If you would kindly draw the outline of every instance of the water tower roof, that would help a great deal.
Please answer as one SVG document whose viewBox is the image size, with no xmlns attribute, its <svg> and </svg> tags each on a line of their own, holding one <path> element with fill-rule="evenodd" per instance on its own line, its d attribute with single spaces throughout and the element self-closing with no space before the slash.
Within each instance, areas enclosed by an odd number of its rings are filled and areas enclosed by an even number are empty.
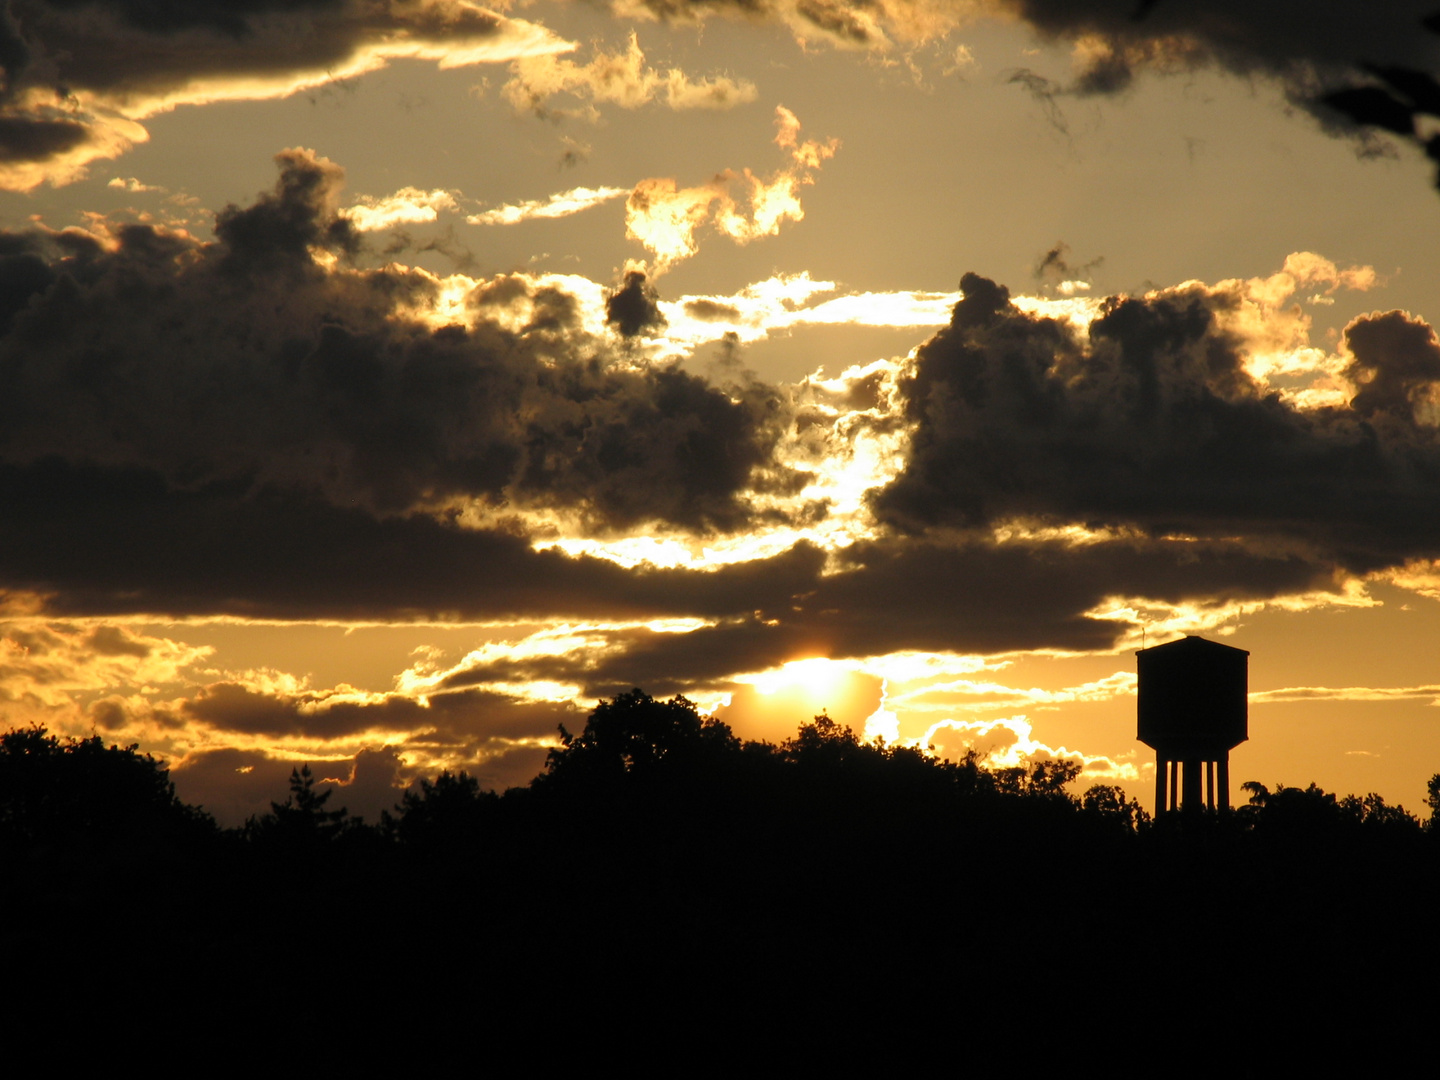
<svg viewBox="0 0 1440 1080">
<path fill-rule="evenodd" d="M 1188 654 L 1200 655 L 1208 652 L 1213 655 L 1234 654 L 1249 656 L 1248 650 L 1240 649 L 1196 636 L 1188 635 L 1180 639 L 1137 651 L 1137 655 L 1162 653 L 1167 656 L 1172 655 L 1178 656 Z"/>
</svg>

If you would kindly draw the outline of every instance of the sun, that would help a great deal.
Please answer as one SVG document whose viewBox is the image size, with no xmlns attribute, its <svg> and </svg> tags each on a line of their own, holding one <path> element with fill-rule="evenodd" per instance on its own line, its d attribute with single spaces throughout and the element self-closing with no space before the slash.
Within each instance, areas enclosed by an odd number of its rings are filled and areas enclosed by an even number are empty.
<svg viewBox="0 0 1440 1080">
<path fill-rule="evenodd" d="M 716 713 L 742 737 L 780 742 L 794 735 L 798 727 L 823 712 L 838 723 L 860 732 L 865 728 L 867 719 L 881 703 L 881 678 L 867 672 L 856 661 L 836 661 L 819 655 L 790 661 L 765 671 L 741 676 L 728 704 Z"/>
<path fill-rule="evenodd" d="M 778 667 L 746 678 L 760 694 L 769 696 L 785 691 L 799 691 L 808 697 L 823 698 L 837 693 L 851 674 L 851 666 L 823 657 L 814 657 L 805 659 L 789 661 Z"/>
</svg>

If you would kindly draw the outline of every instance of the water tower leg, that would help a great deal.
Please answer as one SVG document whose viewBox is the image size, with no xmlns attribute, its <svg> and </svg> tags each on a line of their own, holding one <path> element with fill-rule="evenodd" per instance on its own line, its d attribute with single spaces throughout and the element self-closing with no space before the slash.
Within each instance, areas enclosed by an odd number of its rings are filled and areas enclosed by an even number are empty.
<svg viewBox="0 0 1440 1080">
<path fill-rule="evenodd" d="M 1168 791 L 1167 786 L 1167 771 L 1170 763 L 1162 756 L 1157 755 L 1156 770 L 1156 790 L 1155 805 L 1157 814 L 1162 813 L 1168 809 L 1167 802 Z"/>
<path fill-rule="evenodd" d="M 1203 793 L 1201 789 L 1201 760 L 1192 757 L 1183 760 L 1183 787 L 1181 805 L 1182 810 L 1189 811 L 1199 811 L 1202 807 Z"/>
<path fill-rule="evenodd" d="M 1229 792 L 1228 757 L 1228 752 L 1219 758 L 1217 765 L 1218 776 L 1217 783 L 1219 790 L 1219 802 L 1220 808 L 1226 810 L 1230 809 Z"/>
<path fill-rule="evenodd" d="M 1216 805 L 1215 796 L 1215 764 L 1212 760 L 1205 762 L 1206 796 L 1205 804 L 1208 810 L 1214 810 Z"/>
<path fill-rule="evenodd" d="M 1169 762 L 1169 809 L 1176 810 L 1180 808 L 1181 798 L 1179 767 L 1180 763 L 1178 759 L 1171 758 Z"/>
</svg>

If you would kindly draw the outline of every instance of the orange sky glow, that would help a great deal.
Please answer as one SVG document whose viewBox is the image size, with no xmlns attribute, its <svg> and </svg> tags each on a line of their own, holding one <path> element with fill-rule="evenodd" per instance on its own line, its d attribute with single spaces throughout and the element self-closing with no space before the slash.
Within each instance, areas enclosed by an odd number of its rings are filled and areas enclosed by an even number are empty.
<svg viewBox="0 0 1440 1080">
<path fill-rule="evenodd" d="M 1415 810 L 1440 762 L 1440 244 L 1440 198 L 1419 142 L 1347 126 L 1304 89 L 1351 84 L 1358 59 L 1440 67 L 1440 38 L 1413 31 L 1408 6 L 1367 23 L 1218 44 L 1163 5 L 1147 23 L 1050 13 L 1047 3 L 815 5 L 529 4 L 495 11 L 464 0 L 320 4 L 240 15 L 246 32 L 200 19 L 160 28 L 119 0 L 79 13 L 39 0 L 15 8 L 16 60 L 0 112 L 0 720 L 140 746 L 168 761 L 180 794 L 235 825 L 282 796 L 291 767 L 306 761 L 371 820 L 417 778 L 463 768 L 497 789 L 527 782 L 599 699 L 638 686 L 657 696 L 685 695 L 746 738 L 780 741 L 821 711 L 870 738 L 1004 767 L 1064 756 L 1083 765 L 1079 785 L 1114 784 L 1152 803 L 1154 754 L 1135 740 L 1135 650 L 1194 633 L 1250 651 L 1250 740 L 1232 753 L 1232 785 L 1251 779 L 1381 795 Z"/>
</svg>

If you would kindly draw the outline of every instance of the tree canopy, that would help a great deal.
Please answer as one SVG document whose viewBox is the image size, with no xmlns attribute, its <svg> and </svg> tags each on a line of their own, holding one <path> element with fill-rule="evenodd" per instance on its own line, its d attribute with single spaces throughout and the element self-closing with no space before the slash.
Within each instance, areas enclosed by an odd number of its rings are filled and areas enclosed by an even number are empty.
<svg viewBox="0 0 1440 1080">
<path fill-rule="evenodd" d="M 177 839 L 213 833 L 214 824 L 207 814 L 179 800 L 166 767 L 149 754 L 140 754 L 137 746 L 106 745 L 97 734 L 87 738 L 57 737 L 38 725 L 0 733 L 0 841 L 10 845 L 77 845 L 102 846 L 141 840 Z"/>
</svg>

